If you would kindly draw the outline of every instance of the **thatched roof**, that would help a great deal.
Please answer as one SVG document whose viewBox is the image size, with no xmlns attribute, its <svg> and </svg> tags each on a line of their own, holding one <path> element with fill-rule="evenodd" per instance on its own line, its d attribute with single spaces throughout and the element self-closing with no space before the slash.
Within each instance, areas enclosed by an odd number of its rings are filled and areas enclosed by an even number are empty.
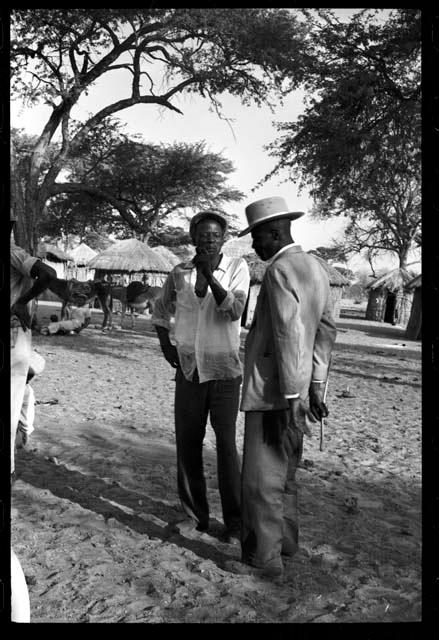
<svg viewBox="0 0 439 640">
<path fill-rule="evenodd" d="M 341 273 L 336 268 L 331 265 L 326 261 L 315 254 L 311 254 L 323 267 L 327 273 L 329 278 L 330 285 L 339 287 L 346 286 L 350 286 L 350 280 Z"/>
<path fill-rule="evenodd" d="M 222 252 L 227 256 L 232 258 L 243 257 L 251 253 L 252 253 L 252 239 L 250 235 L 247 235 L 241 238 L 233 238 L 224 243 L 222 248 Z"/>
<path fill-rule="evenodd" d="M 52 245 L 45 243 L 39 243 L 37 251 L 37 257 L 51 261 L 58 262 L 65 262 L 74 260 L 72 256 L 64 252 L 54 245 Z"/>
<path fill-rule="evenodd" d="M 156 253 L 158 254 L 170 263 L 172 267 L 183 261 L 177 256 L 168 248 L 164 246 L 157 246 L 153 248 Z"/>
<path fill-rule="evenodd" d="M 410 290 L 422 287 L 422 274 L 419 274 L 413 278 L 406 286 L 406 288 Z"/>
<path fill-rule="evenodd" d="M 87 264 L 92 258 L 99 254 L 91 248 L 85 243 L 81 243 L 70 252 L 75 262 L 79 266 L 83 266 Z"/>
<path fill-rule="evenodd" d="M 243 256 L 249 266 L 250 276 L 250 284 L 261 284 L 267 265 L 268 264 L 260 259 L 255 252 L 253 252 Z M 349 286 L 351 282 L 338 271 L 324 260 L 312 254 L 311 254 L 323 267 L 328 274 L 329 280 L 331 286 Z"/>
<path fill-rule="evenodd" d="M 413 279 L 413 275 L 405 269 L 397 268 L 376 279 L 367 285 L 367 288 L 372 289 L 384 288 L 392 292 L 395 292 L 405 288 L 408 283 Z"/>
<path fill-rule="evenodd" d="M 109 271 L 138 272 L 167 273 L 172 270 L 172 266 L 170 262 L 153 249 L 137 239 L 129 239 L 125 240 L 120 240 L 99 254 L 87 263 L 87 267 L 96 269 Z"/>
</svg>

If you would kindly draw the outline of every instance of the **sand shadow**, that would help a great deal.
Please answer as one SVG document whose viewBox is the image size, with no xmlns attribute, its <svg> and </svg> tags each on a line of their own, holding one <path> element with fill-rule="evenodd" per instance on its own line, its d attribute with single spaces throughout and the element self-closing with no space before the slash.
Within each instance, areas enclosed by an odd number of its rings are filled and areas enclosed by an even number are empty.
<svg viewBox="0 0 439 640">
<path fill-rule="evenodd" d="M 133 332 L 107 332 L 104 334 L 99 330 L 92 330 L 86 329 L 79 334 L 74 336 L 68 335 L 61 335 L 47 336 L 37 335 L 33 337 L 34 346 L 43 345 L 48 348 L 53 345 L 54 348 L 60 347 L 81 353 L 86 353 L 89 357 L 91 354 L 114 358 L 117 360 L 126 360 L 138 362 L 138 358 L 119 352 L 124 349 L 123 338 L 139 337 L 139 333 Z M 156 352 L 160 352 L 160 346 L 149 340 L 147 343 L 138 344 L 139 348 L 150 350 Z M 135 349 L 138 345 L 129 344 L 129 350 Z M 120 351 L 114 351 L 113 345 L 118 347 Z"/>
<path fill-rule="evenodd" d="M 175 532 L 174 523 L 185 518 L 180 508 L 152 498 L 145 494 L 127 490 L 115 481 L 111 484 L 95 476 L 82 473 L 68 468 L 62 464 L 57 465 L 32 452 L 24 452 L 16 462 L 17 478 L 37 488 L 48 490 L 55 496 L 68 500 L 103 517 L 106 522 L 111 518 L 141 534 L 183 547 L 204 559 L 212 561 L 221 568 L 231 557 L 202 539 L 192 539 Z M 213 522 L 215 532 L 220 528 L 220 523 Z M 139 507 L 139 499 L 143 505 Z"/>
</svg>

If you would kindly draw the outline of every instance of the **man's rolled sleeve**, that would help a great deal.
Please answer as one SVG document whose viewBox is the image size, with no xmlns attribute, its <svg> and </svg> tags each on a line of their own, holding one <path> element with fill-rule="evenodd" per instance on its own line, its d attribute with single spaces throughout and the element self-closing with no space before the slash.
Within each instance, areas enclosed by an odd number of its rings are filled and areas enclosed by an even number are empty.
<svg viewBox="0 0 439 640">
<path fill-rule="evenodd" d="M 239 320 L 244 310 L 250 285 L 250 276 L 248 266 L 245 260 L 241 258 L 232 276 L 230 286 L 227 291 L 227 294 L 221 304 L 216 307 L 217 311 L 223 314 L 231 320 L 234 321 Z"/>
</svg>

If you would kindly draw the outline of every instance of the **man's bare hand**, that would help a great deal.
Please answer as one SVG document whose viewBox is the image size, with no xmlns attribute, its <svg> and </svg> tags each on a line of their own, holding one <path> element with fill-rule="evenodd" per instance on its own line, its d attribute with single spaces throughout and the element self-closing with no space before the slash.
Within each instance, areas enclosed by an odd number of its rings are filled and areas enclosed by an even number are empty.
<svg viewBox="0 0 439 640">
<path fill-rule="evenodd" d="M 178 354 L 176 347 L 169 341 L 169 344 L 161 345 L 162 351 L 165 358 L 172 367 L 175 368 L 179 367 L 180 365 Z"/>
<path fill-rule="evenodd" d="M 25 431 L 19 426 L 17 430 L 16 437 L 16 443 L 17 449 L 25 448 L 28 442 L 29 438 L 29 434 Z"/>
<path fill-rule="evenodd" d="M 10 312 L 11 316 L 16 316 L 19 320 L 21 326 L 23 330 L 30 329 L 31 325 L 31 319 L 29 311 L 26 304 L 21 304 L 17 302 L 11 307 Z"/>
<path fill-rule="evenodd" d="M 310 410 L 312 414 L 316 420 L 321 420 L 329 415 L 328 409 L 324 401 L 324 384 L 319 384 L 311 383 L 309 391 L 309 396 Z"/>
<path fill-rule="evenodd" d="M 316 422 L 316 419 L 305 402 L 300 398 L 296 398 L 292 399 L 289 399 L 290 415 L 290 425 L 292 429 L 311 436 L 311 432 L 307 424 L 307 418 L 312 422 Z"/>
<path fill-rule="evenodd" d="M 211 257 L 206 251 L 201 248 L 197 248 L 197 252 L 192 261 L 197 268 L 197 272 L 201 273 L 208 281 L 212 276 L 212 270 Z"/>
</svg>

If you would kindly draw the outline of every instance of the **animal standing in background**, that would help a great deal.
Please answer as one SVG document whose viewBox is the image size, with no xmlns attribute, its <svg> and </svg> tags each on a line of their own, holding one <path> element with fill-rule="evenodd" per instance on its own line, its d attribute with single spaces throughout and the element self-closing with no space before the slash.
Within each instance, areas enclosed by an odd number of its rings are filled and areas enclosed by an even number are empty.
<svg viewBox="0 0 439 640">
<path fill-rule="evenodd" d="M 131 328 L 134 328 L 134 312 L 143 313 L 147 308 L 152 315 L 154 307 L 155 300 L 160 296 L 162 289 L 161 287 L 146 285 L 139 281 L 132 281 L 127 287 L 121 286 L 112 286 L 111 291 L 110 307 L 112 304 L 112 299 L 114 298 L 120 301 L 122 306 L 121 315 L 121 321 L 120 325 L 122 329 L 127 307 L 130 311 L 131 319 Z"/>
</svg>

